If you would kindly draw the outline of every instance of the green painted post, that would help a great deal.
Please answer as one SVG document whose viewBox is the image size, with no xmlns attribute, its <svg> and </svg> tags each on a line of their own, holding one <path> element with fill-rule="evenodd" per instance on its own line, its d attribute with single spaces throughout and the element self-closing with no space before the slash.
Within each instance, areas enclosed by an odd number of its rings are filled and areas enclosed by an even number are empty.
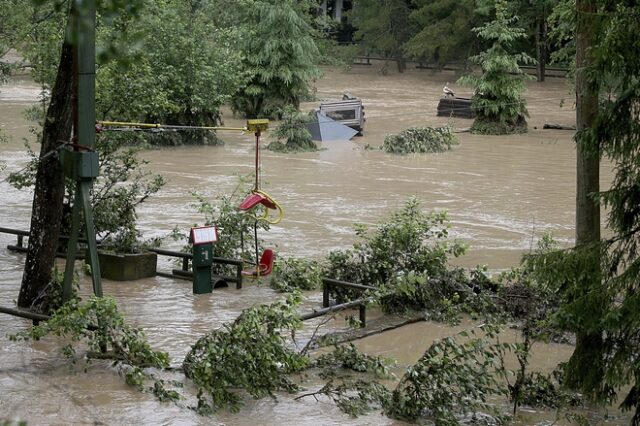
<svg viewBox="0 0 640 426">
<path fill-rule="evenodd" d="M 78 184 L 76 188 L 72 216 L 71 230 L 68 243 L 63 286 L 63 301 L 68 301 L 71 297 L 74 268 L 76 257 L 78 236 L 79 238 L 80 216 L 81 192 Z"/>
<path fill-rule="evenodd" d="M 205 244 L 195 245 L 193 247 L 193 260 L 192 264 L 193 272 L 193 294 L 200 294 L 211 293 L 213 289 L 212 282 L 211 272 L 213 254 L 212 250 L 213 246 L 210 242 Z"/>
<path fill-rule="evenodd" d="M 96 22 L 95 0 L 79 0 L 73 8 L 75 24 L 74 28 L 77 54 L 77 67 L 75 71 L 77 78 L 77 86 L 76 127 L 77 144 L 87 148 L 82 151 L 66 151 L 62 153 L 61 158 L 65 172 L 77 181 L 72 220 L 72 229 L 68 245 L 63 288 L 63 300 L 68 300 L 71 295 L 75 258 L 79 233 L 80 214 L 83 212 L 89 259 L 91 267 L 94 294 L 99 297 L 103 295 L 92 209 L 90 202 L 90 192 L 95 178 L 98 174 L 98 158 L 95 149 L 95 29 Z"/>
<path fill-rule="evenodd" d="M 198 294 L 211 293 L 213 289 L 212 280 L 213 250 L 213 244 L 218 240 L 217 230 L 215 226 L 193 227 L 190 232 L 190 241 L 193 245 L 192 273 L 193 279 L 193 293 Z"/>
</svg>

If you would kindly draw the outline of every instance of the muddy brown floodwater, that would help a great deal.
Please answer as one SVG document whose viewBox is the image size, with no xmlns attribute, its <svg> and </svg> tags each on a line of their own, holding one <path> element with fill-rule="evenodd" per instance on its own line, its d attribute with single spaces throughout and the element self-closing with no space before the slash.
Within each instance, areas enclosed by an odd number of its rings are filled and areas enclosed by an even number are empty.
<svg viewBox="0 0 640 426">
<path fill-rule="evenodd" d="M 329 68 L 317 83 L 317 99 L 339 98 L 345 90 L 362 98 L 366 109 L 365 135 L 350 142 L 327 143 L 321 152 L 292 155 L 263 152 L 263 187 L 286 208 L 285 219 L 262 236 L 283 256 L 325 257 L 332 249 L 345 248 L 354 242 L 353 224 L 378 222 L 413 195 L 422 200 L 425 210 L 448 210 L 451 221 L 451 235 L 469 244 L 469 253 L 454 263 L 471 267 L 483 263 L 496 272 L 514 266 L 542 233 L 550 232 L 564 244 L 571 244 L 574 225 L 575 150 L 571 132 L 540 129 L 545 121 L 574 124 L 571 96 L 563 79 L 550 79 L 542 84 L 530 82 L 526 94 L 530 110 L 529 134 L 495 138 L 459 133 L 460 144 L 446 154 L 395 156 L 363 147 L 381 145 L 385 135 L 413 126 L 441 125 L 450 121 L 434 115 L 443 84 L 456 80 L 453 74 L 410 70 L 403 75 L 378 76 L 375 67 L 356 67 L 349 73 Z M 248 400 L 239 414 L 222 412 L 211 419 L 198 416 L 186 408 L 157 402 L 153 396 L 130 389 L 107 363 L 94 362 L 85 374 L 82 367 L 70 368 L 51 338 L 35 343 L 10 343 L 5 334 L 26 329 L 30 322 L 4 315 L 0 317 L 0 418 L 21 418 L 32 424 L 194 424 L 265 425 L 400 424 L 376 413 L 352 420 L 327 401 L 316 402 L 311 398 L 295 402 L 290 395 L 281 395 L 278 402 Z M 265 285 L 247 284 L 243 290 L 226 289 L 194 297 L 189 282 L 158 278 L 123 283 L 104 281 L 104 292 L 116 298 L 130 322 L 145 329 L 153 346 L 168 351 L 175 365 L 179 365 L 190 346 L 205 332 L 235 318 L 241 310 L 253 304 L 276 300 L 279 296 Z M 162 173 L 168 180 L 166 187 L 139 210 L 140 228 L 146 236 L 165 236 L 175 226 L 185 229 L 202 220 L 192 207 L 192 190 L 211 197 L 233 191 L 238 175 L 252 172 L 253 162 L 252 136 L 225 132 L 225 147 L 186 147 L 145 151 L 151 171 Z M 0 127 L 13 139 L 0 147 L 0 159 L 9 164 L 5 173 L 22 168 L 27 160 L 21 141 L 30 134 L 21 111 L 37 100 L 38 87 L 25 78 L 18 78 L 0 88 Z M 356 344 L 368 352 L 395 357 L 403 367 L 414 363 L 434 339 L 453 334 L 459 329 L 423 322 L 361 340 Z M 0 305 L 10 306 L 17 297 L 24 257 L 5 248 L 15 237 L 0 233 Z M 0 226 L 28 229 L 32 195 L 27 191 L 16 191 L 4 181 L 0 182 Z M 537 345 L 533 367 L 547 372 L 570 355 L 572 347 L 560 345 Z M 553 412 L 528 413 L 519 423 L 524 425 L 555 417 Z M 321 295 L 307 293 L 303 310 L 320 305 Z M 310 337 L 314 324 L 309 322 L 301 334 L 301 342 Z M 469 127 L 471 120 L 455 119 L 451 124 L 457 128 Z M 603 185 L 609 183 L 611 172 L 605 166 L 602 173 Z M 91 285 L 83 278 L 81 293 L 88 296 Z M 624 418 L 614 417 L 609 424 L 625 424 Z M 228 118 L 226 125 L 242 125 L 241 121 Z M 450 85 L 461 95 L 471 90 Z M 331 323 L 328 330 L 340 328 L 343 324 Z M 168 261 L 162 260 L 160 267 L 170 268 Z M 318 104 L 313 102 L 302 106 L 309 109 Z"/>
</svg>

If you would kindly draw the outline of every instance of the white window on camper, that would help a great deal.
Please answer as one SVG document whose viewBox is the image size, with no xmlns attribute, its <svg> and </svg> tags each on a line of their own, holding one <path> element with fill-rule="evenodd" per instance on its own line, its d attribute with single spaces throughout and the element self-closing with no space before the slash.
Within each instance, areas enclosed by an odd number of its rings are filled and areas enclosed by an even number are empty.
<svg viewBox="0 0 640 426">
<path fill-rule="evenodd" d="M 346 120 L 355 120 L 356 118 L 356 110 L 354 109 L 349 109 L 345 110 L 326 111 L 326 116 L 332 119 L 337 121 Z"/>
</svg>

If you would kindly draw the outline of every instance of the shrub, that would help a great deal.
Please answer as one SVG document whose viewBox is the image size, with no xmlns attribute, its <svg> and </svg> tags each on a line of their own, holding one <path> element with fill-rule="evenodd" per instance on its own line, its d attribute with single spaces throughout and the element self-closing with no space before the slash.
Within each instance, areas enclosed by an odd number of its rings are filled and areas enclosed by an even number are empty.
<svg viewBox="0 0 640 426">
<path fill-rule="evenodd" d="M 388 220 L 376 226 L 372 231 L 365 225 L 356 226 L 356 234 L 362 241 L 354 244 L 352 249 L 330 253 L 325 271 L 326 276 L 336 279 L 376 286 L 380 286 L 395 278 L 398 274 L 412 271 L 432 277 L 438 277 L 447 272 L 447 263 L 450 256 L 457 257 L 464 253 L 466 247 L 460 242 L 448 242 L 447 212 L 423 213 L 416 198 L 412 198 L 407 201 L 402 209 L 393 213 Z M 339 298 L 346 294 L 337 290 Z"/>
<path fill-rule="evenodd" d="M 452 145 L 459 144 L 450 126 L 436 128 L 427 127 L 421 128 L 414 127 L 404 130 L 396 135 L 387 135 L 383 143 L 382 148 L 385 152 L 397 154 L 420 153 L 438 153 L 445 152 L 451 149 Z"/>
<path fill-rule="evenodd" d="M 302 290 L 314 290 L 321 287 L 322 280 L 321 267 L 317 261 L 292 258 L 281 260 L 275 262 L 273 275 L 269 285 L 278 291 L 289 292 L 295 289 Z"/>
<path fill-rule="evenodd" d="M 295 152 L 318 151 L 318 147 L 312 139 L 311 135 L 306 126 L 310 120 L 309 116 L 298 111 L 293 106 L 287 106 L 282 112 L 282 120 L 277 126 L 273 134 L 275 141 L 268 145 L 267 149 L 278 152 Z"/>
</svg>

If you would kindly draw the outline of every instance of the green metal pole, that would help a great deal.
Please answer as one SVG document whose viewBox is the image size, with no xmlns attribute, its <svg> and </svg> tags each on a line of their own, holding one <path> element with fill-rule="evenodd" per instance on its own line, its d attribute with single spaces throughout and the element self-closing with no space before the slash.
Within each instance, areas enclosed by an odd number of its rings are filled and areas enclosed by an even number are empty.
<svg viewBox="0 0 640 426">
<path fill-rule="evenodd" d="M 95 31 L 96 21 L 95 4 L 94 0 L 79 0 L 77 9 L 78 13 L 77 26 L 78 76 L 78 127 L 77 132 L 79 144 L 91 148 L 95 148 L 95 125 L 96 121 L 95 106 Z"/>
<path fill-rule="evenodd" d="M 80 185 L 79 182 L 76 186 L 72 215 L 72 219 L 70 236 L 67 247 L 67 253 L 63 286 L 63 301 L 67 302 L 71 298 L 74 269 L 75 264 L 80 224 L 80 214 L 81 196 Z"/>
<path fill-rule="evenodd" d="M 72 8 L 76 47 L 76 55 L 77 99 L 75 125 L 76 143 L 86 148 L 86 152 L 76 152 L 72 159 L 74 172 L 77 183 L 72 219 L 72 233 L 68 246 L 63 289 L 63 300 L 68 300 L 71 294 L 74 267 L 81 211 L 83 212 L 89 259 L 92 271 L 93 290 L 96 296 L 102 297 L 101 275 L 98 259 L 95 229 L 90 201 L 90 192 L 97 172 L 87 172 L 97 161 L 93 152 L 95 148 L 95 29 L 96 22 L 95 11 L 95 0 L 75 0 L 76 4 Z"/>
<path fill-rule="evenodd" d="M 98 257 L 96 240 L 95 235 L 95 228 L 93 219 L 92 208 L 90 201 L 90 190 L 93 183 L 92 180 L 84 180 L 79 185 L 78 189 L 81 193 L 83 210 L 89 251 L 89 259 L 91 267 L 91 272 L 94 294 L 99 297 L 103 296 L 100 267 Z"/>
<path fill-rule="evenodd" d="M 95 124 L 96 120 L 95 107 L 95 37 L 96 13 L 94 0 L 84 0 L 80 2 L 77 33 L 78 39 L 78 143 L 91 149 L 95 149 Z M 90 198 L 90 192 L 93 185 L 93 179 L 85 179 L 78 185 L 81 193 L 86 235 L 88 245 L 94 293 L 97 297 L 102 297 L 101 275 L 98 258 L 94 223 Z"/>
</svg>

